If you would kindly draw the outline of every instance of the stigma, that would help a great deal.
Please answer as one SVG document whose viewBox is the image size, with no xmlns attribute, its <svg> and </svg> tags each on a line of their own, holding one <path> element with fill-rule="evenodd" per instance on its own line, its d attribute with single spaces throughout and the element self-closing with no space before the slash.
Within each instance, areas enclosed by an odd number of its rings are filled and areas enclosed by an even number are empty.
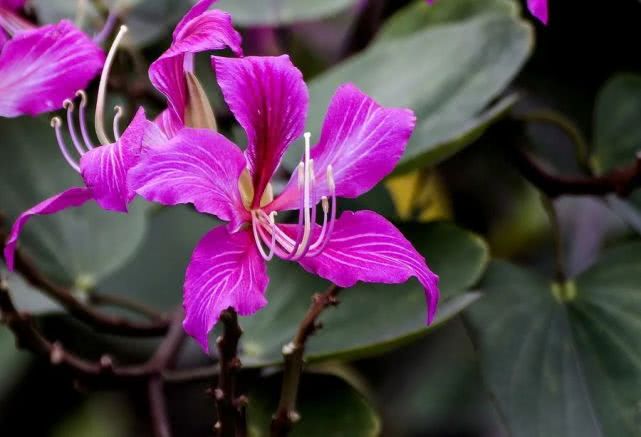
<svg viewBox="0 0 641 437">
<path fill-rule="evenodd" d="M 325 180 L 329 197 L 323 196 L 319 199 L 317 197 L 316 175 L 314 169 L 314 161 L 310 157 L 310 145 L 311 135 L 308 131 L 304 134 L 305 142 L 305 149 L 303 159 L 297 167 L 297 185 L 299 196 L 299 206 L 298 221 L 295 226 L 294 239 L 281 229 L 275 221 L 275 212 L 268 214 L 261 209 L 251 210 L 252 230 L 257 247 L 262 257 L 269 262 L 275 255 L 287 260 L 297 261 L 304 257 L 313 257 L 321 253 L 329 241 L 333 230 L 336 217 L 336 205 L 335 184 L 332 165 L 326 168 Z M 320 201 L 323 217 L 320 232 L 312 239 L 317 220 L 317 208 L 318 200 Z M 263 247 L 267 245 L 267 250 Z"/>
<path fill-rule="evenodd" d="M 66 111 L 67 130 L 76 153 L 81 157 L 95 147 L 87 126 L 86 110 L 88 99 L 85 90 L 80 90 L 75 93 L 78 100 L 78 123 L 80 130 L 80 136 L 76 128 L 75 111 L 76 105 L 72 99 L 66 99 L 63 103 L 63 107 Z M 127 30 L 127 26 L 121 26 L 107 56 L 101 75 L 95 111 L 95 131 L 100 145 L 106 145 L 112 143 L 105 130 L 104 119 L 104 110 L 108 78 L 115 54 Z M 62 131 L 63 123 L 61 117 L 54 117 L 50 122 L 55 131 L 56 139 L 62 154 L 66 161 L 76 172 L 80 172 L 79 162 L 71 155 Z M 123 109 L 119 106 L 114 107 L 115 115 L 113 121 L 113 135 L 116 142 L 120 139 L 120 131 L 119 122 L 123 115 Z"/>
</svg>

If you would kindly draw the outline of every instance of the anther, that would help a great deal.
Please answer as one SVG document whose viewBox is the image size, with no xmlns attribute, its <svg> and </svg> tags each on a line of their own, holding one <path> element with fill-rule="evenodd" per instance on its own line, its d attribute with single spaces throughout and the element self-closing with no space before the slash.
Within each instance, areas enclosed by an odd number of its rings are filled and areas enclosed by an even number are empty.
<svg viewBox="0 0 641 437">
<path fill-rule="evenodd" d="M 88 101 L 86 93 L 82 90 L 78 90 L 76 93 L 76 97 L 80 97 L 79 112 L 79 121 L 81 132 L 85 145 L 88 150 L 93 150 L 94 146 L 90 136 L 88 132 L 86 120 L 86 113 L 87 101 Z"/>
<path fill-rule="evenodd" d="M 72 142 L 76 150 L 81 157 L 86 151 L 83 147 L 76 133 L 74 120 L 73 118 L 73 114 L 75 107 L 73 103 L 70 99 L 66 99 L 63 103 L 63 107 L 67 110 L 67 123 Z"/>
<path fill-rule="evenodd" d="M 80 168 L 70 155 L 68 151 L 62 135 L 61 128 L 62 120 L 58 117 L 54 117 L 51 121 L 51 126 L 54 128 L 57 141 L 64 158 L 68 163 L 75 171 L 80 172 Z"/>
<path fill-rule="evenodd" d="M 104 125 L 104 110 L 108 78 L 113 61 L 118 47 L 128 29 L 123 25 L 116 36 L 107 56 L 100 79 L 95 116 L 95 120 L 96 132 L 99 140 L 102 145 L 106 145 L 111 142 L 107 136 Z"/>
<path fill-rule="evenodd" d="M 115 105 L 114 110 L 116 113 L 113 120 L 113 130 L 114 136 L 117 142 L 120 138 L 120 135 L 119 122 L 123 115 L 123 110 L 121 106 Z"/>
</svg>

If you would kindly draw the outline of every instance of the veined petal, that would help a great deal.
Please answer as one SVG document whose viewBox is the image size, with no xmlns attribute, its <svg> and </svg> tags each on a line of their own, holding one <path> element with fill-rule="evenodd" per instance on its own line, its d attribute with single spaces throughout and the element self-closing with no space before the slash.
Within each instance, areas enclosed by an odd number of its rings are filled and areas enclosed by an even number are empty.
<svg viewBox="0 0 641 437">
<path fill-rule="evenodd" d="M 248 220 L 248 213 L 242 205 L 238 185 L 239 178 L 246 165 L 244 156 L 238 147 L 221 135 L 210 130 L 185 128 L 164 146 L 148 150 L 139 164 L 131 170 L 129 182 L 132 188 L 145 199 L 165 205 L 192 203 L 199 212 L 213 214 L 223 220 L 232 221 L 232 228 L 236 228 L 242 222 Z"/>
<path fill-rule="evenodd" d="M 217 0 L 200 0 L 194 4 L 194 5 L 183 17 L 177 25 L 173 33 L 173 38 L 177 40 L 177 36 L 182 30 L 189 22 L 209 9 Z"/>
<path fill-rule="evenodd" d="M 74 97 L 76 91 L 85 87 L 88 83 L 100 70 L 104 62 L 104 51 L 66 19 L 55 25 L 47 25 L 37 29 L 20 33 L 5 44 L 0 56 L 0 116 L 11 117 L 27 114 L 32 115 L 59 109 L 65 99 Z"/>
<path fill-rule="evenodd" d="M 254 186 L 253 206 L 258 206 L 263 193 L 289 145 L 303 133 L 309 100 L 308 91 L 301 72 L 292 64 L 287 55 L 276 57 L 248 57 L 237 59 L 214 57 L 212 61 L 225 100 L 238 121 L 247 134 L 248 140 L 246 155 Z"/>
<path fill-rule="evenodd" d="M 23 228 L 29 219 L 35 215 L 46 215 L 55 213 L 65 209 L 80 206 L 89 200 L 93 198 L 91 190 L 86 188 L 74 187 L 43 201 L 20 215 L 14 223 L 4 248 L 4 257 L 8 269 L 12 271 L 14 267 L 14 261 L 15 251 L 19 237 Z"/>
<path fill-rule="evenodd" d="M 266 269 L 266 264 L 259 254 L 250 231 L 243 231 L 230 235 L 224 227 L 218 227 L 209 232 L 198 244 L 194 251 L 186 272 L 183 303 L 185 311 L 184 330 L 196 340 L 206 353 L 208 349 L 208 334 L 214 326 L 222 312 L 231 306 L 241 315 L 251 315 L 266 305 L 267 301 L 264 295 L 269 281 Z"/>
<path fill-rule="evenodd" d="M 528 0 L 528 8 L 533 15 L 537 18 L 544 24 L 548 24 L 548 0 Z"/>
<path fill-rule="evenodd" d="M 23 9 L 26 2 L 26 0 L 0 0 L 0 8 L 9 9 L 7 10 L 14 11 L 14 12 Z"/>
<path fill-rule="evenodd" d="M 429 270 L 424 258 L 413 247 L 395 226 L 379 215 L 370 211 L 360 211 L 355 213 L 347 211 L 337 220 L 330 240 L 322 252 L 317 256 L 304 258 L 298 262 L 308 271 L 326 279 L 342 287 L 350 287 L 359 282 L 396 284 L 405 282 L 411 277 L 416 277 L 424 288 L 427 304 L 427 323 L 431 323 L 435 314 L 439 297 L 438 276 Z M 290 224 L 285 231 L 291 236 L 295 233 L 294 229 Z M 315 230 L 315 238 L 319 232 L 318 226 Z"/>
<path fill-rule="evenodd" d="M 186 56 L 197 53 L 210 50 L 219 50 L 228 47 L 236 54 L 242 55 L 241 36 L 233 27 L 231 17 L 228 13 L 217 10 L 207 10 L 212 1 L 201 1 L 188 12 L 174 32 L 174 39 L 170 48 L 157 59 L 151 66 L 149 70 L 150 79 L 154 86 L 167 97 L 172 125 L 184 125 L 184 113 L 188 100 L 185 76 Z M 187 68 L 191 68 L 188 64 Z"/>
<path fill-rule="evenodd" d="M 81 158 L 80 167 L 82 176 L 88 188 L 93 191 L 96 202 L 104 209 L 121 212 L 127 212 L 128 205 L 135 195 L 134 191 L 129 188 L 127 182 L 127 175 L 130 169 L 138 163 L 143 147 L 143 141 L 147 130 L 158 130 L 157 126 L 146 119 L 144 109 L 140 108 L 129 126 L 122 135 L 120 139 L 114 143 L 98 147 L 88 152 Z"/>
<path fill-rule="evenodd" d="M 345 84 L 338 88 L 330 103 L 324 122 L 319 142 L 311 151 L 316 177 L 315 189 L 316 199 L 329 195 L 326 173 L 328 166 L 332 165 L 337 197 L 356 198 L 371 189 L 393 170 L 403 153 L 415 126 L 416 118 L 410 109 L 385 108 L 351 84 Z M 298 208 L 298 200 L 297 174 L 294 174 L 287 187 L 270 208 L 276 210 Z"/>
<path fill-rule="evenodd" d="M 179 130 L 184 127 L 183 122 L 174 117 L 171 109 L 167 108 L 158 115 L 154 121 L 154 122 L 159 128 L 167 138 L 171 138 L 177 134 Z"/>
</svg>

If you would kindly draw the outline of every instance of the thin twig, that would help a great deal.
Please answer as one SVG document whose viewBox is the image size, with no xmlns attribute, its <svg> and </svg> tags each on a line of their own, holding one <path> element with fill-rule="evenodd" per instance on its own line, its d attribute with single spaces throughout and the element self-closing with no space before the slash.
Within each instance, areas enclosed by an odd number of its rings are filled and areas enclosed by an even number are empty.
<svg viewBox="0 0 641 437">
<path fill-rule="evenodd" d="M 524 132 L 524 123 L 514 120 L 509 120 L 499 124 L 494 128 L 495 132 L 501 130 L 511 141 L 506 146 L 507 155 L 523 176 L 531 183 L 550 198 L 554 198 L 564 195 L 592 195 L 601 196 L 614 193 L 620 196 L 626 196 L 641 186 L 641 154 L 637 154 L 635 163 L 628 166 L 615 169 L 604 175 L 591 177 L 571 177 L 552 174 L 540 163 L 529 155 L 524 149 L 524 145 L 527 141 Z M 515 140 L 517 144 L 510 143 Z"/>
<path fill-rule="evenodd" d="M 296 404 L 300 379 L 303 367 L 305 346 L 308 338 L 321 328 L 318 318 L 325 309 L 338 304 L 337 296 L 342 289 L 333 284 L 323 293 L 313 295 L 311 306 L 303 319 L 293 340 L 282 348 L 285 362 L 284 367 L 280 401 L 276 412 L 272 419 L 270 430 L 272 437 L 280 437 L 287 436 L 300 417 L 296 409 Z"/>
<path fill-rule="evenodd" d="M 150 413 L 152 424 L 153 433 L 154 437 L 171 437 L 171 432 L 167 412 L 166 403 L 164 397 L 164 387 L 162 379 L 158 375 L 150 378 L 148 385 L 148 394 Z"/>
<path fill-rule="evenodd" d="M 88 295 L 88 302 L 93 305 L 98 306 L 109 306 L 129 310 L 130 312 L 142 315 L 153 321 L 160 322 L 167 322 L 167 316 L 153 308 L 141 302 L 122 296 L 104 293 L 93 290 Z"/>
<path fill-rule="evenodd" d="M 167 318 L 162 318 L 148 322 L 138 322 L 117 316 L 105 314 L 80 301 L 73 296 L 68 288 L 59 285 L 55 283 L 38 270 L 36 266 L 18 249 L 15 258 L 15 269 L 28 283 L 41 291 L 64 307 L 74 317 L 90 326 L 96 331 L 110 334 L 137 337 L 162 336 L 167 332 L 170 322 Z M 2 234 L 0 231 L 0 241 L 5 241 Z"/>
<path fill-rule="evenodd" d="M 169 369 L 163 372 L 163 378 L 166 383 L 181 383 L 197 381 L 208 380 L 218 376 L 220 369 L 218 365 L 214 365 L 212 366 L 207 366 L 190 369 L 183 369 L 177 370 Z"/>
<path fill-rule="evenodd" d="M 238 343 L 243 332 L 238 323 L 237 313 L 230 307 L 221 314 L 220 321 L 223 326 L 223 334 L 216 340 L 219 354 L 219 371 L 217 387 L 213 391 L 218 419 L 214 427 L 219 437 L 243 437 L 247 435 L 246 414 L 247 400 L 245 396 L 236 396 L 236 376 L 242 365 L 237 355 Z"/>
</svg>

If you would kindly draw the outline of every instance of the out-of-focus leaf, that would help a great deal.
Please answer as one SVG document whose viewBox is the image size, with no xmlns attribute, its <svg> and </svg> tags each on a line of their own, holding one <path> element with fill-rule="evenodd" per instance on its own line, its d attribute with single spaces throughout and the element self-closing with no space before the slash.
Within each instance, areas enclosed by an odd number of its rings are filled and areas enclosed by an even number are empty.
<svg viewBox="0 0 641 437">
<path fill-rule="evenodd" d="M 77 283 L 91 284 L 98 281 L 124 264 L 134 252 L 143 238 L 146 228 L 145 203 L 138 201 L 131 205 L 129 214 L 121 214 L 103 211 L 93 202 L 89 202 L 83 207 L 72 209 L 53 215 L 32 218 L 25 227 L 20 242 L 27 252 L 34 257 L 40 266 L 56 279 L 72 284 Z M 0 162 L 0 210 L 12 221 L 22 212 L 39 202 L 72 186 L 83 186 L 82 180 L 67 164 L 59 152 L 52 129 L 43 118 L 0 119 L 0 130 L 3 134 L 2 154 L 4 158 Z"/>
<path fill-rule="evenodd" d="M 483 375 L 494 395 L 514 437 L 545 436 L 637 436 L 641 427 L 639 396 L 641 389 L 641 338 L 638 334 L 641 318 L 641 243 L 618 246 L 605 252 L 597 264 L 564 286 L 554 284 L 528 271 L 503 262 L 493 263 L 483 283 L 486 296 L 468 312 L 473 326 L 477 329 Z"/>
<path fill-rule="evenodd" d="M 516 15 L 519 11 L 518 5 L 512 0 L 461 0 L 446 2 L 435 2 L 431 6 L 423 0 L 417 0 L 397 13 L 388 20 L 378 34 L 378 38 L 383 39 L 406 36 L 430 26 L 463 20 L 480 14 L 496 12 Z"/>
<path fill-rule="evenodd" d="M 641 147 L 641 85 L 641 75 L 623 74 L 611 78 L 598 95 L 595 112 L 594 149 L 592 164 L 597 172 L 602 173 L 616 167 L 632 163 Z"/>
<path fill-rule="evenodd" d="M 312 0 L 221 0 L 215 7 L 231 13 L 236 24 L 243 26 L 274 26 L 288 24 L 300 21 L 316 20 L 340 13 L 356 3 L 356 0 L 326 0 L 322 1 Z"/>
<path fill-rule="evenodd" d="M 299 398 L 297 403 L 301 419 L 293 429 L 290 435 L 294 437 L 337 437 L 341 436 L 358 437 L 374 437 L 379 435 L 381 430 L 380 421 L 375 411 L 365 398 L 346 382 L 334 376 L 319 374 L 304 374 L 301 381 Z M 277 408 L 282 375 L 278 374 L 258 382 L 248 396 L 251 400 L 248 412 L 249 422 L 249 437 L 256 437 L 268 436 L 271 418 Z"/>
<path fill-rule="evenodd" d="M 412 108 L 417 115 L 418 125 L 404 155 L 397 168 L 397 173 L 433 164 L 455 153 L 477 137 L 490 122 L 509 108 L 516 101 L 514 96 L 501 100 L 487 109 L 491 103 L 507 86 L 526 60 L 532 48 L 532 33 L 530 25 L 508 11 L 495 11 L 415 32 L 405 37 L 381 38 L 366 50 L 331 69 L 310 82 L 311 105 L 309 119 L 309 129 L 317 139 L 329 99 L 341 83 L 352 82 L 383 105 Z M 293 168 L 300 155 L 300 149 L 295 147 L 287 156 L 288 165 Z"/>
<path fill-rule="evenodd" d="M 106 0 L 105 5 L 110 11 L 114 11 L 130 29 L 124 42 L 136 46 L 145 46 L 157 40 L 166 35 L 170 35 L 174 26 L 191 6 L 190 0 Z M 56 22 L 64 18 L 76 20 L 79 15 L 78 8 L 79 0 L 34 0 L 33 3 L 39 18 L 43 22 Z M 84 0 L 84 12 L 82 21 L 86 30 L 97 33 L 102 23 L 100 16 L 90 0 Z"/>
<path fill-rule="evenodd" d="M 121 269 L 108 277 L 100 284 L 100 288 L 115 294 L 120 294 L 150 303 L 159 308 L 167 310 L 176 306 L 182 301 L 182 293 L 185 271 L 193 250 L 198 242 L 210 229 L 219 224 L 216 220 L 206 215 L 200 214 L 187 207 L 173 207 L 160 210 L 152 214 L 149 230 L 135 257 Z"/>
<path fill-rule="evenodd" d="M 431 268 L 440 275 L 442 296 L 436 320 L 431 328 L 425 326 L 426 309 L 423 289 L 415 279 L 401 285 L 360 284 L 341 293 L 339 307 L 327 309 L 320 318 L 325 326 L 308 341 L 307 360 L 318 361 L 337 357 L 354 358 L 381 353 L 423 335 L 431 329 L 455 315 L 478 298 L 478 293 L 466 292 L 477 281 L 484 270 L 488 257 L 487 247 L 480 238 L 446 223 L 407 225 L 401 229 L 419 251 L 426 257 Z M 305 272 L 295 264 L 276 261 L 270 264 L 270 285 L 267 296 L 269 303 L 266 308 L 249 318 L 240 320 L 244 331 L 241 350 L 243 364 L 249 366 L 262 366 L 280 362 L 283 345 L 290 341 L 310 304 L 311 295 L 328 287 L 326 282 Z"/>
<path fill-rule="evenodd" d="M 415 219 L 422 222 L 450 219 L 452 214 L 451 207 L 445 188 L 438 174 L 434 172 L 430 172 L 426 175 L 419 171 L 415 171 L 387 179 L 386 184 L 392 196 L 397 211 L 401 219 L 406 220 Z"/>
<path fill-rule="evenodd" d="M 6 394 L 20 379 L 21 374 L 30 361 L 30 357 L 28 353 L 20 351 L 16 348 L 13 334 L 4 326 L 0 326 L 0 400 L 2 400 Z"/>
<path fill-rule="evenodd" d="M 130 435 L 128 431 L 132 417 L 131 413 L 127 409 L 126 400 L 119 396 L 109 395 L 98 395 L 91 398 L 77 410 L 61 422 L 52 433 L 52 437 L 121 437 L 126 435 Z"/>
</svg>

